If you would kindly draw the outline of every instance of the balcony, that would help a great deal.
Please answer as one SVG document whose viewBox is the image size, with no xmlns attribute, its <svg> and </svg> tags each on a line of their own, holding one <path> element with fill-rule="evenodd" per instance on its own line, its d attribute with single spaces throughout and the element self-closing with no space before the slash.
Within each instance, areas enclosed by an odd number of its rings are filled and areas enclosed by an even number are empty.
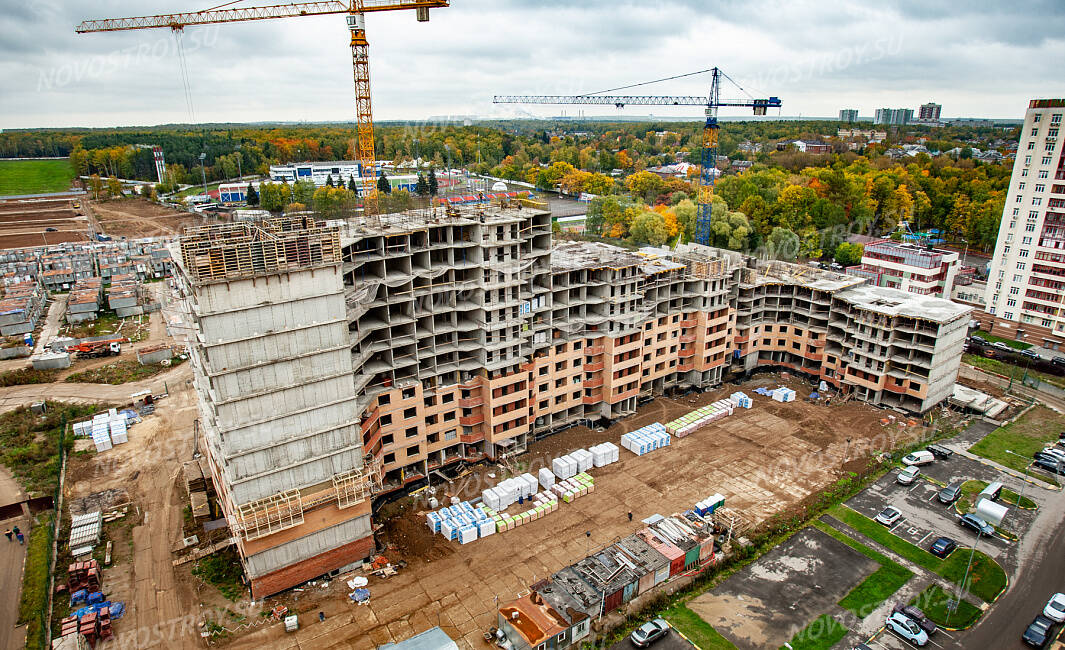
<svg viewBox="0 0 1065 650">
<path fill-rule="evenodd" d="M 587 372 L 594 372 L 603 370 L 606 364 L 602 361 L 593 362 L 584 364 L 584 370 Z"/>
<path fill-rule="evenodd" d="M 468 416 L 460 416 L 459 421 L 462 426 L 473 426 L 481 424 L 486 420 L 483 412 L 478 412 Z"/>
<path fill-rule="evenodd" d="M 695 347 L 690 347 L 688 348 L 683 348 L 679 350 L 677 354 L 679 358 L 693 357 L 695 353 Z"/>
<path fill-rule="evenodd" d="M 459 402 L 459 406 L 465 408 L 471 408 L 481 406 L 484 404 L 484 399 L 481 395 L 468 398 L 460 399 Z"/>
<path fill-rule="evenodd" d="M 679 338 L 680 343 L 684 344 L 685 343 L 693 343 L 696 339 L 696 335 L 692 334 L 685 335 L 681 335 Z"/>
<path fill-rule="evenodd" d="M 689 328 L 697 326 L 697 319 L 693 318 L 685 319 L 679 322 L 680 327 L 685 328 Z"/>
<path fill-rule="evenodd" d="M 694 370 L 694 359 L 692 359 L 687 361 L 679 363 L 677 366 L 677 371 L 684 372 Z"/>
<path fill-rule="evenodd" d="M 477 431 L 470 434 L 461 434 L 459 437 L 462 443 L 471 444 L 483 441 L 484 439 L 484 431 Z"/>
<path fill-rule="evenodd" d="M 603 386 L 604 380 L 602 376 L 599 376 L 592 379 L 587 379 L 580 384 L 585 388 L 597 388 Z"/>
<path fill-rule="evenodd" d="M 605 350 L 605 345 L 596 345 L 594 346 L 588 346 L 585 350 L 585 356 L 591 356 L 602 355 Z"/>
</svg>

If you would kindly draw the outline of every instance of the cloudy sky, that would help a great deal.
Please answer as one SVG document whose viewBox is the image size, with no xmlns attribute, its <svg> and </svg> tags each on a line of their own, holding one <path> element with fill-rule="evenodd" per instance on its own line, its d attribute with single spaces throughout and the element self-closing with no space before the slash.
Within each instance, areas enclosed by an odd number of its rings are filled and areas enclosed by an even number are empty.
<svg viewBox="0 0 1065 650">
<path fill-rule="evenodd" d="M 505 116 L 575 114 L 575 107 L 493 106 L 492 94 L 579 94 L 719 66 L 753 96 L 781 96 L 784 115 L 835 116 L 840 108 L 852 107 L 869 116 L 876 107 L 916 107 L 927 100 L 943 104 L 943 116 L 1022 118 L 1028 98 L 1065 96 L 1065 4 L 1059 0 L 968 1 L 882 0 L 878 2 L 685 0 L 452 0 L 451 7 L 433 11 L 430 23 L 417 23 L 409 10 L 368 15 L 375 114 L 379 119 L 417 119 L 445 115 Z M 224 1 L 195 3 L 191 0 L 0 0 L 0 127 L 144 125 L 190 121 L 221 122 L 351 120 L 352 78 L 348 33 L 342 15 L 187 28 L 182 39 L 193 97 L 191 113 L 187 105 L 176 43 L 169 29 L 76 35 L 73 27 L 82 20 L 204 9 Z M 706 94 L 706 76 L 649 86 L 639 92 L 663 94 Z M 699 109 L 658 109 L 660 115 L 696 115 Z M 588 107 L 587 114 L 616 114 L 614 109 Z M 646 116 L 650 109 L 633 107 L 625 114 Z"/>
</svg>

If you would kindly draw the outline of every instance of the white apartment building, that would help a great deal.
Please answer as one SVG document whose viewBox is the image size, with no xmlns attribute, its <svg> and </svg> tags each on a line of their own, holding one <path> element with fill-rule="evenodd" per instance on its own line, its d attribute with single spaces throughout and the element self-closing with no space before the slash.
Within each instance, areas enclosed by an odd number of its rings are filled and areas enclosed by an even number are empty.
<svg viewBox="0 0 1065 650">
<path fill-rule="evenodd" d="M 1019 331 L 1026 325 L 1044 328 L 1059 336 L 1065 332 L 1065 312 L 1061 303 L 1065 292 L 1065 158 L 1059 134 L 1065 109 L 1065 99 L 1044 99 L 1030 101 L 1019 140 L 1019 144 L 985 295 L 989 315 L 1017 324 Z"/>
<path fill-rule="evenodd" d="M 915 294 L 949 298 L 959 269 L 959 254 L 953 251 L 932 248 L 909 242 L 896 242 L 890 239 L 883 239 L 865 245 L 861 265 L 847 268 L 848 274 L 864 277 L 873 285 L 900 289 Z"/>
</svg>

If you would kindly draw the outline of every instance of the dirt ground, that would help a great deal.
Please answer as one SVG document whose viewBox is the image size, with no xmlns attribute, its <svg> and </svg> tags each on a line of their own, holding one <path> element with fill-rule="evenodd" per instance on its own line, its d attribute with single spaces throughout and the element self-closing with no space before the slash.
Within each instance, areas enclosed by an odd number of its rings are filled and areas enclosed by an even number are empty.
<svg viewBox="0 0 1065 650">
<path fill-rule="evenodd" d="M 203 224 L 203 218 L 174 210 L 148 201 L 142 198 L 130 198 L 117 201 L 92 202 L 90 209 L 100 231 L 116 238 L 120 237 L 137 238 L 179 234 L 184 227 Z"/>
<path fill-rule="evenodd" d="M 751 393 L 756 385 L 775 386 L 786 382 L 807 396 L 811 387 L 793 379 L 782 382 L 779 376 L 765 376 L 743 386 L 756 405 L 683 438 L 674 438 L 672 446 L 638 457 L 622 449 L 619 463 L 592 470 L 597 490 L 534 523 L 462 546 L 432 535 L 424 524 L 425 502 L 416 503 L 385 525 L 378 538 L 392 560 L 404 559 L 409 565 L 389 580 L 370 578 L 371 603 L 366 606 L 350 605 L 344 578 L 265 601 L 265 608 L 281 602 L 302 615 L 303 630 L 287 636 L 277 624 L 233 638 L 228 644 L 236 648 L 371 648 L 382 643 L 401 640 L 438 624 L 464 648 L 481 647 L 481 633 L 495 623 L 498 603 L 515 598 L 530 585 L 642 526 L 639 521 L 655 513 L 668 514 L 684 510 L 717 491 L 726 496 L 726 504 L 758 523 L 794 505 L 834 480 L 847 452 L 853 458 L 863 441 L 900 428 L 897 421 L 881 424 L 887 412 L 854 402 L 829 407 L 804 401 L 782 404 Z M 680 400 L 660 398 L 600 434 L 577 426 L 532 446 L 530 452 L 516 459 L 515 469 L 535 469 L 559 453 L 606 440 L 617 442 L 623 433 L 654 421 L 665 421 L 734 392 L 735 386 L 728 386 Z M 474 471 L 436 490 L 437 499 L 456 493 L 470 499 L 498 481 L 507 469 L 494 465 Z M 781 472 L 780 460 L 803 461 L 801 468 Z M 315 621 L 318 610 L 327 615 L 325 624 Z"/>
<path fill-rule="evenodd" d="M 71 241 L 88 241 L 88 218 L 74 209 L 72 200 L 9 200 L 0 202 L 0 248 L 16 248 L 47 245 Z M 55 232 L 46 232 L 46 228 L 55 228 Z"/>
</svg>

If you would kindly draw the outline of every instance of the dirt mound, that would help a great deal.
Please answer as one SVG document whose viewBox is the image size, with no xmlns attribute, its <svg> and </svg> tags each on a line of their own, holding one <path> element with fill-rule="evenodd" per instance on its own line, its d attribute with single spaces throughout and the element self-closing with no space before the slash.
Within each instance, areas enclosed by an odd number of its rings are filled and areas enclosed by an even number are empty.
<svg viewBox="0 0 1065 650">
<path fill-rule="evenodd" d="M 417 514 L 411 509 L 401 515 L 389 519 L 378 536 L 381 543 L 391 550 L 398 551 L 399 555 L 410 563 L 429 562 L 451 556 L 455 551 L 454 546 L 440 535 L 433 534 L 425 523 L 424 514 Z"/>
</svg>

